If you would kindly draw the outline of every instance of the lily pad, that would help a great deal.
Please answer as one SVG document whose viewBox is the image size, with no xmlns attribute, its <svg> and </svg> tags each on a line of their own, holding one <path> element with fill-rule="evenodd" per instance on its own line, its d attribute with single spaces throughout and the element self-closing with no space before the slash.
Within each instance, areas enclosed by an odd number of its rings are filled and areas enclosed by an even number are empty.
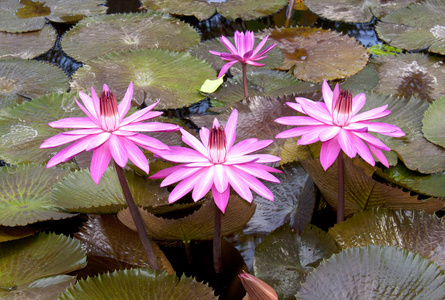
<svg viewBox="0 0 445 300">
<path fill-rule="evenodd" d="M 112 260 L 118 269 L 128 268 L 128 266 L 139 267 L 149 267 L 145 251 L 137 232 L 131 230 L 120 222 L 115 215 L 104 215 L 100 216 L 90 215 L 88 221 L 84 225 L 79 232 L 75 234 L 76 238 L 80 240 L 87 254 L 89 263 L 91 258 L 97 260 L 104 258 Z M 153 248 L 159 265 L 161 269 L 167 271 L 170 275 L 175 273 L 170 263 L 156 243 L 152 241 L 151 243 Z M 110 271 L 114 271 L 115 269 L 110 268 L 110 264 L 108 260 L 106 268 Z M 90 266 L 90 262 L 87 267 Z"/>
<path fill-rule="evenodd" d="M 370 22 L 375 17 L 380 18 L 385 15 L 394 10 L 405 7 L 410 4 L 418 1 L 415 0 L 390 0 L 392 1 L 383 0 L 308 0 L 303 1 L 309 9 L 316 14 L 331 20 L 355 23 L 365 23 Z"/>
<path fill-rule="evenodd" d="M 89 170 L 84 169 L 79 171 L 71 172 L 65 179 L 58 182 L 52 191 L 52 197 L 59 205 L 69 211 L 84 213 L 97 213 L 101 214 L 108 213 L 116 213 L 127 205 L 115 171 L 113 167 L 109 167 L 103 175 L 98 186 L 92 179 Z M 125 174 L 133 197 L 136 204 L 140 206 L 158 206 L 167 204 L 168 192 L 164 189 L 160 188 L 158 184 L 137 175 L 131 171 L 126 171 Z"/>
<path fill-rule="evenodd" d="M 119 14 L 95 16 L 85 18 L 78 23 L 70 30 L 64 34 L 61 44 L 63 49 L 67 54 L 76 59 L 83 62 L 94 59 L 105 54 L 125 50 L 145 49 L 149 48 L 166 49 L 176 51 L 181 51 L 199 42 L 200 38 L 199 33 L 189 25 L 170 16 L 157 13 L 132 13 L 128 14 Z"/>
<path fill-rule="evenodd" d="M 295 232 L 291 231 L 287 225 L 283 225 L 269 235 L 257 246 L 254 258 L 253 264 L 255 276 L 269 284 L 278 294 L 280 298 L 289 298 L 296 294 L 309 272 L 310 272 L 319 265 L 321 261 L 340 251 L 340 249 L 332 238 L 328 234 L 314 226 L 308 225 L 301 236 Z"/>
<path fill-rule="evenodd" d="M 142 0 L 142 5 L 147 8 L 175 15 L 192 15 L 201 20 L 209 18 L 217 11 L 226 18 L 233 20 L 240 18 L 244 20 L 251 20 L 270 15 L 283 8 L 287 4 L 287 0 L 272 0 L 265 2 L 260 2 L 256 0 L 218 0 L 214 1 L 186 0 Z"/>
<path fill-rule="evenodd" d="M 344 159 L 344 164 L 345 206 L 345 215 L 347 216 L 357 212 L 379 206 L 397 209 L 410 209 L 423 210 L 432 213 L 444 207 L 443 203 L 437 199 L 431 198 L 424 200 L 418 200 L 416 196 L 411 196 L 409 192 L 405 192 L 401 189 L 396 187 L 392 187 L 376 181 L 361 168 L 353 164 L 352 160 L 348 159 Z M 319 188 L 324 199 L 328 202 L 330 206 L 336 208 L 338 195 L 337 184 L 338 179 L 337 168 L 337 161 L 326 171 L 324 171 L 318 159 L 307 159 L 300 162 Z"/>
<path fill-rule="evenodd" d="M 47 123 L 60 119 L 68 117 L 84 117 L 85 115 L 76 104 L 74 100 L 74 95 L 65 93 L 63 94 L 51 94 L 45 95 L 30 102 L 26 102 L 19 105 L 5 108 L 0 111 L 0 156 L 4 161 L 14 164 L 25 162 L 42 163 L 47 161 L 57 152 L 66 146 L 49 149 L 39 149 L 39 146 L 47 139 L 59 133 L 60 129 L 51 128 Z"/>
<path fill-rule="evenodd" d="M 380 81 L 375 90 L 378 93 L 390 94 L 404 97 L 415 96 L 426 100 L 431 101 L 445 94 L 445 74 L 443 71 L 443 63 L 441 58 L 417 53 L 412 53 L 408 54 L 401 54 L 394 56 L 380 56 L 375 58 L 371 61 L 373 66 L 379 74 Z"/>
<path fill-rule="evenodd" d="M 45 25 L 42 30 L 38 31 L 23 33 L 14 33 L 0 32 L 0 39 L 2 42 L 0 45 L 0 59 L 11 58 L 31 59 L 47 51 L 53 47 L 56 41 L 57 35 L 55 29 L 50 25 Z"/>
<path fill-rule="evenodd" d="M 73 0 L 68 2 L 59 0 L 47 0 L 43 1 L 31 0 L 4 0 L 0 2 L 0 31 L 15 32 L 35 31 L 43 28 L 45 24 L 45 18 L 51 21 L 60 23 L 75 22 L 88 15 L 101 14 L 105 14 L 107 8 L 103 4 L 106 2 L 102 0 Z"/>
<path fill-rule="evenodd" d="M 36 223 L 24 226 L 16 226 L 12 227 L 6 226 L 0 226 L 0 243 L 2 242 L 15 240 L 30 236 L 39 231 L 45 230 L 48 226 L 48 225 L 41 222 L 37 223 Z"/>
<path fill-rule="evenodd" d="M 359 91 L 363 92 L 372 90 L 376 87 L 379 82 L 379 77 L 376 71 L 371 67 L 367 66 L 356 74 L 350 77 L 346 78 L 344 82 L 339 84 L 341 89 L 346 89 Z"/>
<path fill-rule="evenodd" d="M 81 299 L 85 300 L 108 299 L 120 300 L 133 299 L 201 299 L 205 300 L 210 299 L 218 299 L 214 295 L 212 290 L 208 285 L 198 282 L 194 279 L 184 276 L 179 279 L 174 275 L 170 275 L 165 272 L 159 272 L 149 269 L 130 269 L 128 270 L 121 270 L 96 276 L 85 279 L 79 280 L 76 285 L 70 287 L 59 299 Z"/>
<path fill-rule="evenodd" d="M 41 233 L 41 234 L 28 238 L 10 242 L 2 243 L 0 249 L 0 268 L 2 271 L 0 274 L 0 297 L 3 299 L 53 299 L 59 296 L 69 285 L 74 283 L 76 279 L 74 276 L 62 275 L 85 267 L 86 263 L 86 258 L 85 253 L 82 249 L 79 241 L 62 235 L 50 234 Z"/>
<path fill-rule="evenodd" d="M 67 212 L 52 199 L 49 193 L 55 184 L 69 173 L 69 170 L 58 168 L 47 169 L 41 165 L 34 165 L 27 164 L 0 168 L 0 185 L 2 192 L 0 195 L 0 225 L 7 226 L 21 226 L 47 220 L 56 220 L 69 218 L 76 215 Z"/>
<path fill-rule="evenodd" d="M 433 143 L 441 146 L 445 148 L 445 132 L 443 129 L 445 126 L 445 117 L 444 119 L 445 111 L 445 96 L 436 99 L 433 103 L 429 105 L 428 109 L 424 113 L 424 117 L 422 121 L 423 124 L 422 129 L 423 134 L 426 139 Z"/>
<path fill-rule="evenodd" d="M 292 27 L 288 28 L 265 29 L 264 33 L 259 34 L 260 38 L 269 35 L 269 40 L 277 42 L 277 47 L 282 51 L 284 58 L 284 63 L 278 68 L 281 70 L 289 70 L 293 68 L 294 76 L 301 80 L 316 82 L 321 82 L 325 79 L 330 80 L 345 78 L 355 74 L 364 68 L 368 60 L 368 54 L 365 48 L 353 38 L 333 31 L 310 27 Z"/>
<path fill-rule="evenodd" d="M 384 246 L 397 246 L 424 256 L 438 265 L 445 271 L 445 259 L 443 255 L 443 250 L 445 246 L 445 224 L 444 219 L 439 218 L 433 214 L 428 214 L 422 211 L 398 210 L 380 209 L 379 208 L 358 213 L 351 218 L 334 226 L 328 232 L 342 248 L 362 247 L 370 244 L 374 244 Z"/>
<path fill-rule="evenodd" d="M 445 275 L 437 266 L 421 256 L 409 251 L 395 247 L 383 247 L 370 245 L 366 247 L 347 249 L 322 262 L 312 273 L 307 276 L 306 281 L 302 286 L 301 291 L 295 296 L 299 299 L 342 299 L 346 297 L 352 299 L 358 299 L 362 298 L 371 299 L 442 299 L 445 292 Z"/>
<path fill-rule="evenodd" d="M 426 0 L 419 3 L 414 3 L 405 8 L 398 9 L 383 17 L 376 27 L 376 31 L 381 39 L 394 46 L 408 50 L 428 49 L 428 51 L 445 55 L 445 22 L 443 17 L 445 13 L 445 4 L 443 1 L 431 0 Z"/>
<path fill-rule="evenodd" d="M 58 93 L 67 91 L 69 79 L 63 71 L 57 67 L 49 64 L 31 60 L 15 59 L 8 59 L 4 60 L 0 60 L 0 109 L 14 103 L 21 103 L 27 98 L 36 98 L 48 93 Z"/>
<path fill-rule="evenodd" d="M 216 78 L 216 72 L 205 62 L 196 58 L 185 52 L 181 53 L 155 49 L 138 50 L 107 54 L 89 62 L 77 71 L 73 76 L 71 88 L 76 91 L 86 91 L 93 86 L 99 90 L 104 81 L 112 87 L 116 94 L 124 94 L 130 81 L 133 82 L 134 87 L 133 100 L 140 104 L 144 102 L 151 103 L 161 99 L 156 109 L 179 108 L 198 101 L 203 98 L 198 91 L 205 79 L 212 79 Z"/>
<path fill-rule="evenodd" d="M 169 219 L 156 216 L 140 208 L 140 212 L 149 236 L 156 240 L 178 240 L 188 244 L 192 240 L 208 240 L 213 239 L 215 206 L 213 201 L 207 201 L 195 212 L 185 217 L 177 219 Z M 243 228 L 253 215 L 257 206 L 253 203 L 249 203 L 242 199 L 236 195 L 232 195 L 229 199 L 229 203 L 225 212 L 222 216 L 222 230 L 221 235 L 224 236 L 235 232 Z M 118 216 L 121 222 L 133 230 L 137 230 L 131 217 L 129 210 L 126 209 L 119 212 Z"/>
</svg>

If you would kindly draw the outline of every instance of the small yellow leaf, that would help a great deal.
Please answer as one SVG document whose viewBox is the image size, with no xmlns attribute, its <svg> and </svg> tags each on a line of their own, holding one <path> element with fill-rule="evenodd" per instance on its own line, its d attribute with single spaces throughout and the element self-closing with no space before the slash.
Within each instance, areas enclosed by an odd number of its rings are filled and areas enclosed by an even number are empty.
<svg viewBox="0 0 445 300">
<path fill-rule="evenodd" d="M 206 93 L 211 93 L 217 90 L 219 86 L 223 83 L 223 78 L 224 76 L 221 77 L 221 78 L 214 80 L 207 79 L 203 84 L 200 89 L 201 92 Z"/>
</svg>

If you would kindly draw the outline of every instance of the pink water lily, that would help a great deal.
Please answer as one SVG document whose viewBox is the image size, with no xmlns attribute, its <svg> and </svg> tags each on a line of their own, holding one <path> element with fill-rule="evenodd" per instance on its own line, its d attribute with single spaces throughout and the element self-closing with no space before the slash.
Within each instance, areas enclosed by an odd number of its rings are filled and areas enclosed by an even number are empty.
<svg viewBox="0 0 445 300">
<path fill-rule="evenodd" d="M 243 198 L 249 202 L 253 201 L 251 189 L 263 197 L 272 201 L 274 197 L 270 190 L 255 177 L 271 182 L 279 183 L 278 179 L 268 172 L 281 172 L 273 168 L 260 163 L 275 163 L 281 159 L 273 155 L 263 154 L 250 154 L 268 146 L 274 141 L 270 140 L 259 141 L 255 138 L 244 140 L 235 145 L 236 131 L 238 112 L 234 109 L 224 129 L 215 117 L 212 129 L 202 128 L 199 133 L 201 141 L 181 128 L 183 142 L 194 149 L 171 146 L 169 150 L 158 153 L 162 158 L 182 164 L 162 170 L 150 177 L 154 179 L 165 178 L 161 184 L 162 187 L 181 181 L 173 190 L 169 197 L 169 203 L 175 202 L 193 189 L 192 198 L 197 201 L 204 197 L 211 189 L 215 203 L 223 213 L 228 203 L 230 191 L 230 186 Z"/>
<path fill-rule="evenodd" d="M 98 184 L 112 157 L 120 167 L 124 168 L 129 159 L 137 166 L 148 174 L 149 170 L 148 161 L 138 146 L 153 152 L 167 150 L 168 146 L 156 139 L 138 132 L 169 131 L 180 130 L 178 125 L 155 122 L 142 123 L 163 113 L 151 111 L 159 101 L 124 118 L 130 108 L 133 91 L 133 86 L 131 82 L 119 106 L 114 95 L 105 84 L 99 98 L 92 86 L 91 91 L 91 97 L 80 91 L 79 96 L 82 101 L 83 105 L 75 98 L 77 104 L 87 116 L 66 118 L 47 124 L 54 128 L 72 128 L 76 130 L 63 132 L 45 141 L 39 148 L 51 148 L 74 142 L 52 157 L 47 164 L 47 169 L 65 161 L 84 151 L 93 151 L 90 172 L 94 181 Z"/>
<path fill-rule="evenodd" d="M 235 31 L 235 47 L 225 36 L 221 36 L 221 41 L 224 45 L 231 53 L 222 53 L 214 51 L 209 50 L 209 52 L 215 55 L 219 56 L 224 60 L 229 62 L 224 65 L 219 73 L 218 78 L 224 75 L 230 67 L 234 64 L 238 62 L 242 63 L 243 65 L 247 64 L 255 66 L 265 66 L 265 64 L 257 63 L 257 61 L 263 59 L 267 57 L 265 54 L 272 50 L 276 45 L 276 44 L 268 46 L 267 48 L 260 52 L 260 51 L 264 46 L 267 41 L 268 37 L 265 37 L 258 45 L 253 51 L 255 40 L 254 33 L 250 31 L 243 32 Z"/>
<path fill-rule="evenodd" d="M 358 94 L 354 98 L 348 90 L 340 90 L 338 84 L 331 90 L 326 80 L 323 83 L 322 90 L 324 102 L 315 102 L 306 98 L 296 97 L 296 103 L 289 102 L 285 104 L 306 116 L 291 116 L 278 118 L 274 121 L 283 125 L 302 126 L 287 130 L 278 134 L 276 138 L 302 137 L 298 140 L 298 145 L 307 145 L 318 141 L 322 142 L 320 161 L 325 171 L 336 161 L 341 149 L 348 157 L 353 158 L 358 154 L 368 163 L 374 166 L 375 162 L 372 153 L 376 156 L 383 165 L 389 167 L 387 159 L 381 150 L 390 151 L 389 147 L 368 132 L 374 132 L 384 135 L 395 137 L 400 137 L 406 135 L 399 127 L 389 124 L 370 121 L 381 118 L 391 114 L 386 105 L 359 113 L 366 101 L 365 93 Z"/>
</svg>

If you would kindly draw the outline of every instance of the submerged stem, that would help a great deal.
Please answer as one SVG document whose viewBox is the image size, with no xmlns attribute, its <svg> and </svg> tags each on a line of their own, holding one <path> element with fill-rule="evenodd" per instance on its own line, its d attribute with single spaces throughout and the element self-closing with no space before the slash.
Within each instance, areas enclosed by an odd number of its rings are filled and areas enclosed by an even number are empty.
<svg viewBox="0 0 445 300">
<path fill-rule="evenodd" d="M 337 213 L 337 224 L 343 221 L 344 221 L 344 167 L 343 156 L 343 152 L 341 149 L 337 159 L 338 167 L 338 192 Z"/>
<path fill-rule="evenodd" d="M 137 207 L 134 202 L 126 179 L 124 173 L 123 169 L 115 162 L 114 164 L 122 189 L 125 198 L 133 220 L 137 229 L 139 236 L 145 250 L 149 265 L 152 269 L 160 271 L 154 251 L 149 238 L 146 232 L 141 216 Z"/>
<path fill-rule="evenodd" d="M 246 70 L 247 68 L 247 64 L 243 63 L 242 65 L 243 79 L 244 95 L 247 99 L 248 95 L 248 93 L 247 78 L 247 74 Z"/>
<path fill-rule="evenodd" d="M 222 214 L 220 210 L 215 203 L 215 214 L 214 227 L 213 248 L 213 255 L 214 267 L 215 273 L 221 273 L 222 271 L 222 261 L 221 240 L 221 220 Z"/>
</svg>

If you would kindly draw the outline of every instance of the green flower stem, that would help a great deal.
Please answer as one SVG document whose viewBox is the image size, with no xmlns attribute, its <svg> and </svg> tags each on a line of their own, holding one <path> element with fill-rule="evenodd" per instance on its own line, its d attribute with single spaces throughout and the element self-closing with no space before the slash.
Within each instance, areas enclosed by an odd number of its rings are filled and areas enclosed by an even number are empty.
<svg viewBox="0 0 445 300">
<path fill-rule="evenodd" d="M 129 188 L 123 169 L 115 162 L 114 164 L 122 189 L 125 198 L 133 220 L 137 229 L 139 236 L 145 250 L 149 265 L 152 269 L 160 271 L 157 261 L 156 256 L 153 249 L 149 238 L 147 234 L 139 211 L 134 201 Z"/>
<path fill-rule="evenodd" d="M 343 221 L 344 221 L 344 167 L 343 156 L 343 152 L 341 149 L 337 159 L 338 167 L 338 192 L 337 213 L 337 224 Z"/>
<path fill-rule="evenodd" d="M 243 79 L 244 95 L 247 98 L 249 96 L 248 93 L 247 76 L 247 71 L 246 73 L 247 65 L 248 64 L 243 63 L 245 64 L 242 64 Z"/>
<path fill-rule="evenodd" d="M 222 214 L 220 210 L 216 205 L 216 202 L 215 204 L 215 214 L 214 227 L 213 248 L 213 255 L 214 267 L 215 273 L 221 273 L 222 271 L 222 266 L 221 235 L 221 222 Z"/>
</svg>

